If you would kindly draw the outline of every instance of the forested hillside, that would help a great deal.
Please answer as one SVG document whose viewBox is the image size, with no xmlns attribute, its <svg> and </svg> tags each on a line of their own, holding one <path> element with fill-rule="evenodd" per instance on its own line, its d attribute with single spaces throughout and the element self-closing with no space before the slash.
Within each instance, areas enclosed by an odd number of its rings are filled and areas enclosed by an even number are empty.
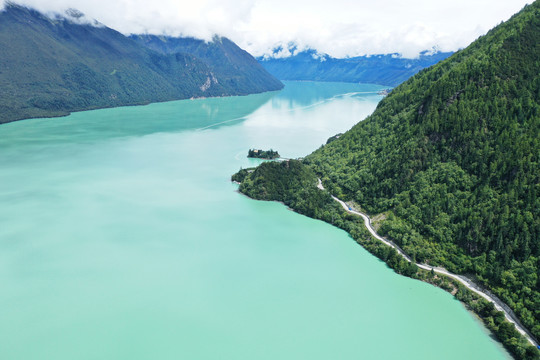
<svg viewBox="0 0 540 360">
<path fill-rule="evenodd" d="M 325 54 L 319 54 L 313 50 L 306 50 L 291 56 L 282 58 L 266 57 L 257 58 L 266 70 L 276 77 L 282 80 L 302 80 L 370 83 L 391 86 L 397 86 L 421 70 L 434 64 L 453 54 L 448 52 L 437 52 L 432 54 L 424 52 L 414 59 L 403 58 L 397 54 L 376 55 L 345 58 L 335 58 Z"/>
<path fill-rule="evenodd" d="M 326 188 L 337 197 L 357 203 L 372 215 L 384 213 L 386 218 L 379 231 L 396 241 L 414 260 L 445 267 L 451 271 L 470 275 L 489 288 L 513 309 L 527 328 L 539 339 L 540 335 L 540 280 L 539 273 L 540 251 L 540 202 L 538 198 L 540 170 L 540 2 L 536 1 L 505 23 L 498 26 L 466 48 L 434 66 L 421 72 L 397 88 L 381 102 L 373 114 L 346 133 L 308 156 L 303 162 L 322 179 Z M 260 194 L 253 187 L 268 186 L 264 172 L 256 171 L 248 176 L 240 189 L 249 194 Z"/>
<path fill-rule="evenodd" d="M 0 123 L 27 118 L 65 115 L 72 111 L 198 97 L 238 95 L 281 89 L 283 85 L 267 72 L 249 73 L 251 77 L 247 79 L 226 72 L 226 67 L 235 65 L 235 74 L 242 73 L 247 58 L 256 61 L 244 51 L 242 62 L 235 63 L 238 58 L 226 64 L 203 60 L 186 51 L 164 54 L 153 51 L 114 30 L 96 22 L 90 23 L 81 21 L 83 14 L 74 10 L 67 11 L 65 15 L 53 17 L 44 15 L 31 9 L 9 3 L 0 15 Z"/>
<path fill-rule="evenodd" d="M 230 40 L 224 37 L 215 36 L 211 42 L 206 42 L 200 39 L 149 35 L 132 35 L 131 38 L 152 50 L 164 54 L 187 53 L 196 57 L 212 68 L 213 72 L 217 78 L 222 79 L 220 84 L 241 90 L 245 94 L 255 92 L 268 88 L 279 89 L 283 86 L 277 79 L 269 74 L 250 54 L 243 50 Z"/>
</svg>

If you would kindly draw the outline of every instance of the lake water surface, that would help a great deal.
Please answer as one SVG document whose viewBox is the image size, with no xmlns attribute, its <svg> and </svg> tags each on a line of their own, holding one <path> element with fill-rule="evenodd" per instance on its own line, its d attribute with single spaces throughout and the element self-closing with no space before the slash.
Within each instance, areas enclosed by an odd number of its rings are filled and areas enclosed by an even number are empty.
<svg viewBox="0 0 540 360">
<path fill-rule="evenodd" d="M 373 111 L 381 97 L 375 94 L 379 86 L 335 83 L 287 82 L 284 91 L 240 97 L 179 101 L 143 106 L 80 112 L 64 118 L 29 120 L 0 125 L 0 360 L 173 359 L 461 359 L 509 359 L 507 355 L 471 314 L 445 291 L 398 275 L 354 242 L 344 231 L 297 214 L 280 204 L 254 201 L 239 194 L 229 176 L 240 168 L 259 163 L 245 157 L 249 148 L 276 149 L 285 157 L 303 157 L 324 143 L 328 137 L 346 130 Z"/>
</svg>

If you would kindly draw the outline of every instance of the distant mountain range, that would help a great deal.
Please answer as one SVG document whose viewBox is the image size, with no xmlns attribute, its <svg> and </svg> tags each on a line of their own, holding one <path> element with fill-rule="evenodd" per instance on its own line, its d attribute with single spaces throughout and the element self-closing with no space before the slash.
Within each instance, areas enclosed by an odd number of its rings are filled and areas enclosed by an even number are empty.
<svg viewBox="0 0 540 360">
<path fill-rule="evenodd" d="M 309 49 L 290 56 L 281 58 L 271 57 L 262 57 L 256 58 L 269 73 L 281 80 L 302 80 L 348 82 L 371 83 L 390 86 L 396 86 L 420 71 L 450 56 L 453 52 L 424 52 L 416 59 L 403 58 L 398 54 L 375 55 L 338 59 L 325 54 L 319 54 L 316 50 Z"/>
<path fill-rule="evenodd" d="M 178 39 L 147 36 L 128 37 L 95 21 L 87 21 L 82 13 L 72 9 L 68 10 L 65 15 L 50 17 L 28 8 L 9 3 L 0 16 L 0 123 L 28 118 L 66 115 L 73 111 L 200 97 L 243 95 L 281 89 L 281 82 L 265 71 L 253 57 L 226 38 L 215 37 L 213 42 L 208 43 L 193 39 Z"/>
</svg>

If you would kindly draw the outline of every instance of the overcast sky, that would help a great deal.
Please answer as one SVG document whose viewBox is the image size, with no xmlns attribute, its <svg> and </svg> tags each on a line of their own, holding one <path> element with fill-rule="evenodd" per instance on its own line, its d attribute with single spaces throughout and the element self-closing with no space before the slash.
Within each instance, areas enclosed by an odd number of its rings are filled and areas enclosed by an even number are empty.
<svg viewBox="0 0 540 360">
<path fill-rule="evenodd" d="M 106 25 L 124 33 L 145 33 L 192 36 L 208 39 L 215 33 L 226 36 L 251 53 L 256 56 L 265 54 L 278 45 L 294 42 L 301 48 L 308 46 L 337 57 L 354 56 L 368 54 L 400 53 L 407 57 L 414 57 L 418 52 L 436 47 L 443 51 L 456 50 L 465 46 L 497 24 L 507 19 L 533 0 L 296 0 L 89 0 L 15 0 L 15 2 L 28 5 L 43 11 L 54 11 L 61 12 L 67 8 L 75 8 Z"/>
</svg>

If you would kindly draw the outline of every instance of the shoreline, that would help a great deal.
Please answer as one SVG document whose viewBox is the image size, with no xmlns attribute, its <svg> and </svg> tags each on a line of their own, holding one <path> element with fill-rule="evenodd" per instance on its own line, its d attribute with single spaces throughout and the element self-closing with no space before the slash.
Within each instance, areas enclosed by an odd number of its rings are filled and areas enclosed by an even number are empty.
<svg viewBox="0 0 540 360">
<path fill-rule="evenodd" d="M 231 176 L 231 180 L 241 183 L 238 191 L 252 199 L 267 201 L 276 201 L 284 204 L 290 209 L 300 214 L 319 220 L 346 231 L 352 239 L 398 274 L 425 282 L 447 291 L 467 309 L 477 315 L 482 321 L 485 328 L 508 352 L 513 358 L 525 360 L 540 359 L 540 354 L 537 340 L 528 331 L 502 301 L 464 276 L 453 274 L 445 269 L 425 264 L 417 264 L 396 244 L 390 240 L 379 235 L 371 225 L 371 220 L 367 215 L 355 210 L 361 205 L 350 205 L 334 196 L 326 190 L 316 173 L 301 161 L 292 159 L 285 164 L 279 161 L 263 162 L 254 168 L 242 169 Z M 280 179 L 276 185 L 275 179 Z"/>
<path fill-rule="evenodd" d="M 25 116 L 5 121 L 0 118 L 0 126 L 26 120 L 35 120 L 46 119 L 63 118 L 67 117 L 74 113 L 89 111 L 112 109 L 126 107 L 148 106 L 154 104 L 156 104 L 179 101 L 194 101 L 212 99 L 217 99 L 233 97 L 241 97 L 281 91 L 284 87 L 284 85 L 281 89 L 273 90 L 267 90 L 245 94 L 220 95 L 203 97 L 177 97 L 169 99 L 149 101 L 140 101 L 131 103 L 96 106 L 91 106 L 83 108 L 79 108 L 68 110 L 58 110 L 57 114 L 46 114 L 35 116 Z"/>
<path fill-rule="evenodd" d="M 370 218 L 367 214 L 357 211 L 345 202 L 330 194 L 333 200 L 338 202 L 347 213 L 359 216 L 364 220 L 364 224 L 366 228 L 373 237 L 396 250 L 398 254 L 408 262 L 413 264 L 424 270 L 429 271 L 449 277 L 457 281 L 463 285 L 469 290 L 488 301 L 492 303 L 497 310 L 503 312 L 507 321 L 513 324 L 518 332 L 527 339 L 529 343 L 538 349 L 539 345 L 534 336 L 521 323 L 513 311 L 501 300 L 488 290 L 481 287 L 469 278 L 465 276 L 454 274 L 443 268 L 439 267 L 434 267 L 427 264 L 417 263 L 412 260 L 397 244 L 379 235 L 373 227 Z M 326 191 L 320 179 L 318 178 L 317 188 L 323 191 Z"/>
</svg>

